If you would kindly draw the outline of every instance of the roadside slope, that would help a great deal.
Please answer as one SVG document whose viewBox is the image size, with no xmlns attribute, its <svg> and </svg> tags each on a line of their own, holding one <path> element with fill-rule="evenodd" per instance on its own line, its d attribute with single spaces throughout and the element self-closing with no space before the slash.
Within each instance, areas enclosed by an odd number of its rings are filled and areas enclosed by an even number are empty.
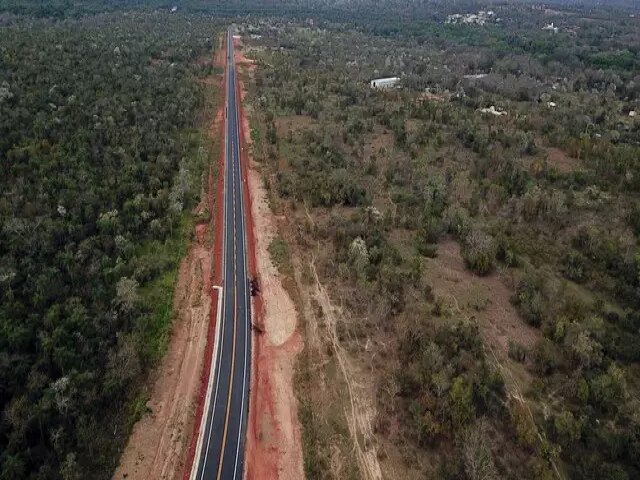
<svg viewBox="0 0 640 480">
<path fill-rule="evenodd" d="M 254 161 L 251 152 L 250 125 L 242 112 L 242 127 L 245 144 L 243 160 L 247 181 L 247 197 L 250 203 L 250 220 L 249 239 L 252 258 L 252 273 L 258 280 L 261 294 L 253 298 L 254 332 L 252 371 L 252 391 L 247 438 L 246 463 L 246 479 L 251 480 L 298 480 L 304 478 L 300 425 L 298 419 L 298 407 L 293 385 L 297 355 L 302 350 L 302 340 L 297 328 L 298 322 L 296 307 L 289 293 L 284 287 L 281 275 L 271 257 L 269 247 L 277 236 L 277 221 L 269 206 L 259 167 Z M 237 39 L 236 61 L 242 77 L 253 74 L 253 64 L 243 56 L 240 39 Z M 247 94 L 244 85 L 240 82 L 242 98 Z"/>
<path fill-rule="evenodd" d="M 210 255 L 204 243 L 204 231 L 202 224 L 198 229 L 198 239 L 191 246 L 187 258 L 182 261 L 174 296 L 174 306 L 177 316 L 168 352 L 156 374 L 157 378 L 147 406 L 151 412 L 136 423 L 113 479 L 177 479 L 182 473 L 185 450 L 192 428 L 194 409 L 200 384 L 200 377 L 206 344 L 210 304 L 209 292 L 210 264 Z"/>
</svg>

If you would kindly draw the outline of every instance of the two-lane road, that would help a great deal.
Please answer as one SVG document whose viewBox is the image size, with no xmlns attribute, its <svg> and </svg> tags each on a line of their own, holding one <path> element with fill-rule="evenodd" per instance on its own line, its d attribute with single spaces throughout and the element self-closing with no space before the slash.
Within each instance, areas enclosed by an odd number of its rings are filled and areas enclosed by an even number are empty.
<svg viewBox="0 0 640 480">
<path fill-rule="evenodd" d="M 233 36 L 230 29 L 227 34 L 226 109 L 224 183 L 224 206 L 222 316 L 216 327 L 216 345 L 199 438 L 190 480 L 239 480 L 243 478 L 244 450 L 249 399 L 249 381 L 251 361 L 250 294 L 248 281 L 242 170 L 240 162 L 240 148 L 238 97 L 236 90 L 236 75 L 233 48 Z"/>
</svg>

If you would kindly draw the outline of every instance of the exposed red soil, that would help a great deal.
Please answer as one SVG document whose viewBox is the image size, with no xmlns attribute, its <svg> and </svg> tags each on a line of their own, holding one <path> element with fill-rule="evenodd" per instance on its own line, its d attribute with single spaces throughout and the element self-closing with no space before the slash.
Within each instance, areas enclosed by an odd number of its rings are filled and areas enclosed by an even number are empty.
<svg viewBox="0 0 640 480">
<path fill-rule="evenodd" d="M 294 305 L 283 286 L 277 270 L 271 261 L 267 248 L 277 231 L 275 219 L 268 205 L 261 177 L 251 156 L 250 129 L 240 102 L 242 152 L 241 157 L 245 185 L 245 204 L 250 206 L 247 215 L 247 225 L 251 275 L 258 280 L 262 293 L 252 299 L 253 321 L 255 325 L 252 354 L 252 380 L 246 451 L 246 478 L 250 480 L 303 479 L 301 436 L 297 413 L 297 402 L 293 389 L 296 354 L 302 349 L 302 341 L 297 329 L 297 319 Z M 241 53 L 237 53 L 236 61 L 240 67 L 247 67 L 247 61 Z M 238 95 L 244 99 L 246 92 L 238 79 Z"/>
<path fill-rule="evenodd" d="M 182 473 L 185 461 L 185 451 L 194 422 L 194 411 L 198 401 L 198 393 L 205 349 L 207 345 L 210 307 L 210 274 L 211 256 L 204 242 L 208 225 L 203 224 L 196 227 L 196 241 L 191 245 L 187 257 L 181 263 L 174 295 L 174 309 L 177 314 L 168 351 L 156 373 L 156 379 L 148 405 L 151 413 L 136 423 L 113 479 L 117 480 L 125 478 L 134 480 L 159 479 L 177 479 Z M 204 203 L 200 203 L 200 210 L 204 209 Z"/>
</svg>

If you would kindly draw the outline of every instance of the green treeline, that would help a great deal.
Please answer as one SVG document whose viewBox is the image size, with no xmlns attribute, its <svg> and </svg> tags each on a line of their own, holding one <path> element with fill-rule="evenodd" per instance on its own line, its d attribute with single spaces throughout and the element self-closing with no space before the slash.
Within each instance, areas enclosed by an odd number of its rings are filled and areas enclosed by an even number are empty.
<svg viewBox="0 0 640 480">
<path fill-rule="evenodd" d="M 106 14 L 58 23 L 23 19 L 0 29 L 0 363 L 0 480 L 109 478 L 132 422 L 145 410 L 140 388 L 145 374 L 165 347 L 171 322 L 171 300 L 177 262 L 184 253 L 189 226 L 189 214 L 201 189 L 201 176 L 209 155 L 198 128 L 198 113 L 205 103 L 204 91 L 195 77 L 211 73 L 211 67 L 195 61 L 210 53 L 218 38 L 212 20 L 159 13 Z"/>
</svg>

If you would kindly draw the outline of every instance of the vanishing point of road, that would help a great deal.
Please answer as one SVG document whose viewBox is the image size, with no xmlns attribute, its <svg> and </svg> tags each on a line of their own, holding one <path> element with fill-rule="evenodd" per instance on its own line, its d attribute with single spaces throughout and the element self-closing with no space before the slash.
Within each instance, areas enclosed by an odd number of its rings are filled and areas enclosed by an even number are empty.
<svg viewBox="0 0 640 480">
<path fill-rule="evenodd" d="M 222 314 L 218 316 L 212 366 L 192 471 L 190 480 L 241 480 L 243 476 L 246 429 L 248 413 L 251 357 L 250 291 L 247 273 L 247 254 L 242 171 L 240 157 L 241 152 L 238 96 L 236 89 L 236 76 L 233 35 L 231 29 L 227 33 L 226 103 L 224 159 L 224 221 L 222 266 L 223 270 L 222 293 L 218 292 L 218 299 L 222 298 Z"/>
</svg>

